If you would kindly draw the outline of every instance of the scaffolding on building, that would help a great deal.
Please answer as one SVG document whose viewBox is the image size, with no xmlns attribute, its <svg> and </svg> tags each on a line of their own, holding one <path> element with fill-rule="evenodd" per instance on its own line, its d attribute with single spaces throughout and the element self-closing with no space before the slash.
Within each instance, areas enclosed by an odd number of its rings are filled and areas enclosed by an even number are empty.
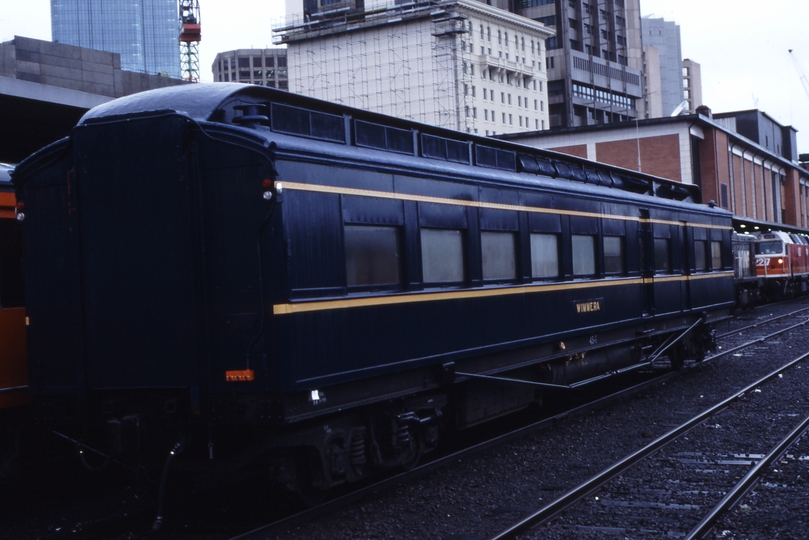
<svg viewBox="0 0 809 540">
<path fill-rule="evenodd" d="M 457 13 L 449 12 L 444 15 L 432 19 L 434 27 L 433 35 L 433 55 L 436 61 L 438 78 L 435 87 L 438 116 L 442 126 L 450 126 L 454 123 L 455 129 L 470 132 L 470 123 L 469 108 L 467 101 L 471 84 L 470 71 L 470 63 L 465 46 L 460 48 L 461 37 L 468 32 L 466 17 Z"/>
<path fill-rule="evenodd" d="M 454 5 L 438 5 L 434 2 L 416 2 L 359 11 L 344 8 L 288 20 L 284 26 L 274 29 L 277 43 L 288 44 L 290 78 L 290 90 L 322 99 L 339 102 L 354 107 L 457 130 L 472 131 L 473 119 L 468 116 L 467 96 L 471 85 L 471 54 L 463 45 L 463 37 L 469 30 L 468 18 Z"/>
</svg>

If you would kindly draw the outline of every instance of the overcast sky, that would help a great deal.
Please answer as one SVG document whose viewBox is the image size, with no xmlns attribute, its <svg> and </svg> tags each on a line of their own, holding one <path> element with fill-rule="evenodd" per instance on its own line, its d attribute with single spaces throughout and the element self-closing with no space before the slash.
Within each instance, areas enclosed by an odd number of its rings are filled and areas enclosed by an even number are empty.
<svg viewBox="0 0 809 540">
<path fill-rule="evenodd" d="M 809 89 L 805 89 L 787 50 L 792 50 L 809 78 L 809 0 L 773 0 L 767 3 L 724 0 L 641 0 L 642 14 L 662 17 L 680 26 L 683 57 L 692 59 L 702 65 L 703 100 L 715 113 L 759 108 L 783 124 L 798 128 L 798 147 L 800 152 L 809 154 Z M 200 0 L 203 38 L 200 47 L 202 80 L 212 80 L 210 67 L 217 52 L 243 48 L 272 47 L 271 29 L 284 21 L 284 0 Z M 0 41 L 9 41 L 15 35 L 50 40 L 50 0 L 0 0 Z"/>
</svg>

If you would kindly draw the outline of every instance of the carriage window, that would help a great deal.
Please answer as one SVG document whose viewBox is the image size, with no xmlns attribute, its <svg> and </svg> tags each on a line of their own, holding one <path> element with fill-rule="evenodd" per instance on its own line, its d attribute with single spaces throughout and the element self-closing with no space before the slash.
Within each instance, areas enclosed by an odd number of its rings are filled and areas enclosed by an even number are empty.
<svg viewBox="0 0 809 540">
<path fill-rule="evenodd" d="M 659 273 L 666 273 L 671 271 L 671 267 L 669 253 L 669 239 L 665 238 L 655 238 L 654 241 L 655 263 L 655 271 Z"/>
<path fill-rule="evenodd" d="M 555 278 L 559 276 L 558 243 L 558 239 L 557 235 L 551 234 L 531 234 L 531 248 L 532 270 L 532 276 L 536 278 Z"/>
<path fill-rule="evenodd" d="M 604 269 L 606 274 L 623 274 L 625 269 L 624 266 L 624 245 L 622 237 L 614 236 L 605 236 L 603 240 L 604 248 Z"/>
<path fill-rule="evenodd" d="M 464 280 L 463 236 L 461 230 L 451 229 L 430 229 L 422 228 L 421 233 L 421 242 L 423 281 L 427 283 L 460 282 Z"/>
<path fill-rule="evenodd" d="M 397 229 L 393 227 L 354 225 L 346 225 L 344 229 L 345 241 L 347 286 L 351 287 L 377 285 L 390 285 L 399 283 L 399 243 Z"/>
<path fill-rule="evenodd" d="M 706 257 L 706 250 L 707 242 L 703 240 L 696 240 L 694 243 L 695 254 L 694 261 L 695 271 L 703 271 L 707 270 Z"/>
<path fill-rule="evenodd" d="M 515 235 L 511 232 L 481 232 L 481 238 L 482 260 L 483 280 L 491 280 L 516 279 L 516 262 Z"/>
<path fill-rule="evenodd" d="M 572 247 L 573 274 L 577 276 L 587 276 L 595 274 L 595 236 L 589 235 L 571 235 Z"/>
<path fill-rule="evenodd" d="M 722 256 L 721 249 L 722 245 L 720 241 L 711 241 L 711 250 L 712 270 L 718 270 L 722 269 Z"/>
</svg>

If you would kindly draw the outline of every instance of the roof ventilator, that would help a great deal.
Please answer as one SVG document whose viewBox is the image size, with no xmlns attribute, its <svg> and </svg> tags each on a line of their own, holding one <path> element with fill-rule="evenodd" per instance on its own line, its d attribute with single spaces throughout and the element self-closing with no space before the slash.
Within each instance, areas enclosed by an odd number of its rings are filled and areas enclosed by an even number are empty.
<svg viewBox="0 0 809 540">
<path fill-rule="evenodd" d="M 233 123 L 247 127 L 255 127 L 259 124 L 269 125 L 269 118 L 264 114 L 260 114 L 266 111 L 266 106 L 262 104 L 247 104 L 234 106 L 234 109 L 242 112 L 242 116 L 234 116 Z"/>
</svg>

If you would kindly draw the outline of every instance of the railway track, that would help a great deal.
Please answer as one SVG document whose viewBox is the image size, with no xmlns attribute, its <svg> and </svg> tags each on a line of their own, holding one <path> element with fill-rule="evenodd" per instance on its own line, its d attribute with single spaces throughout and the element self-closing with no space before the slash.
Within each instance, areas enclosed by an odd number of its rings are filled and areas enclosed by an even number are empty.
<svg viewBox="0 0 809 540">
<path fill-rule="evenodd" d="M 579 406 L 548 417 L 536 422 L 431 461 L 412 469 L 333 499 L 321 505 L 301 511 L 301 512 L 234 537 L 230 540 L 259 540 L 272 537 L 279 532 L 299 524 L 305 523 L 336 511 L 351 504 L 431 473 L 471 455 L 497 446 L 534 432 L 549 428 L 567 418 L 583 414 L 603 406 L 607 403 L 645 390 L 675 375 L 671 371 L 662 375 Z"/>
<path fill-rule="evenodd" d="M 502 445 L 507 442 L 550 427 L 569 418 L 585 414 L 603 407 L 610 403 L 644 392 L 677 377 L 679 373 L 669 371 L 635 385 L 611 393 L 601 398 L 572 409 L 564 411 L 539 421 L 503 434 L 497 437 L 448 455 L 424 465 L 330 501 L 324 505 L 309 509 L 290 517 L 261 527 L 233 538 L 232 540 L 255 540 L 275 537 L 280 532 L 317 519 L 374 495 L 388 490 L 465 458 L 472 454 Z M 796 324 L 784 325 L 765 336 L 746 341 L 729 347 L 699 364 L 693 363 L 687 365 L 686 370 L 697 369 L 722 357 L 734 355 L 743 350 L 808 324 L 808 319 Z M 720 337 L 737 337 L 745 332 L 765 325 L 787 321 L 792 317 L 808 311 L 807 306 L 769 317 L 752 324 L 733 328 Z"/>
<path fill-rule="evenodd" d="M 541 537 L 562 531 L 582 531 L 638 537 L 664 537 L 705 538 L 719 518 L 747 494 L 764 473 L 809 426 L 809 405 L 803 399 L 803 384 L 789 384 L 802 376 L 798 368 L 807 364 L 809 353 L 805 353 L 719 403 L 695 416 L 507 529 L 493 536 L 492 540 Z M 738 441 L 727 442 L 726 432 L 747 432 L 749 446 L 738 448 Z M 781 407 L 772 411 L 772 396 L 777 396 Z M 776 432 L 781 438 L 774 445 L 771 440 Z M 799 403 L 800 406 L 787 407 L 786 403 Z"/>
<path fill-rule="evenodd" d="M 454 453 L 436 461 L 330 501 L 322 506 L 280 519 L 275 519 L 271 525 L 259 526 L 262 516 L 267 519 L 277 504 L 265 494 L 244 496 L 241 503 L 233 503 L 234 509 L 221 513 L 231 516 L 219 524 L 214 511 L 209 511 L 209 520 L 181 516 L 170 510 L 167 514 L 167 532 L 179 538 L 207 538 L 220 540 L 231 537 L 240 529 L 254 528 L 252 532 L 240 534 L 234 538 L 286 538 L 291 530 L 301 529 L 300 537 L 306 537 L 306 524 L 333 519 L 390 493 L 408 489 L 419 477 L 434 476 L 436 470 L 451 468 L 456 463 L 472 461 L 475 454 L 484 455 L 499 447 L 508 447 L 509 442 L 541 433 L 549 428 L 568 424 L 576 418 L 585 417 L 633 395 L 655 395 L 660 387 L 674 382 L 679 376 L 705 368 L 724 357 L 749 356 L 751 347 L 760 347 L 763 342 L 761 338 L 750 339 L 748 335 L 757 328 L 767 325 L 778 327 L 770 334 L 789 332 L 798 328 L 789 323 L 790 319 L 809 310 L 805 304 L 794 310 L 788 303 L 781 306 L 767 306 L 767 311 L 761 310 L 745 314 L 743 318 L 757 318 L 753 324 L 747 324 L 742 320 L 736 320 L 720 333 L 721 354 L 710 357 L 700 364 L 687 363 L 685 369 L 680 372 L 659 373 L 654 378 L 610 394 L 596 401 L 563 411 L 465 450 Z M 73 524 L 45 535 L 50 538 L 67 538 L 114 537 L 115 531 L 128 534 L 128 538 L 152 537 L 148 531 L 154 519 L 153 510 L 146 504 L 144 515 L 143 508 L 128 515 L 120 514 L 114 517 L 83 520 L 82 524 Z M 496 509 L 492 513 L 516 513 L 523 515 L 538 507 L 520 503 Z M 546 484 L 541 488 L 546 500 L 562 492 L 554 486 Z M 482 539 L 500 529 L 483 527 L 486 532 L 470 537 Z M 354 539 L 359 536 L 342 536 Z"/>
<path fill-rule="evenodd" d="M 717 339 L 721 339 L 736 334 L 757 328 L 763 325 L 781 321 L 809 311 L 809 307 L 804 307 L 762 319 L 754 323 L 742 326 L 739 326 L 725 332 L 716 334 Z"/>
</svg>

